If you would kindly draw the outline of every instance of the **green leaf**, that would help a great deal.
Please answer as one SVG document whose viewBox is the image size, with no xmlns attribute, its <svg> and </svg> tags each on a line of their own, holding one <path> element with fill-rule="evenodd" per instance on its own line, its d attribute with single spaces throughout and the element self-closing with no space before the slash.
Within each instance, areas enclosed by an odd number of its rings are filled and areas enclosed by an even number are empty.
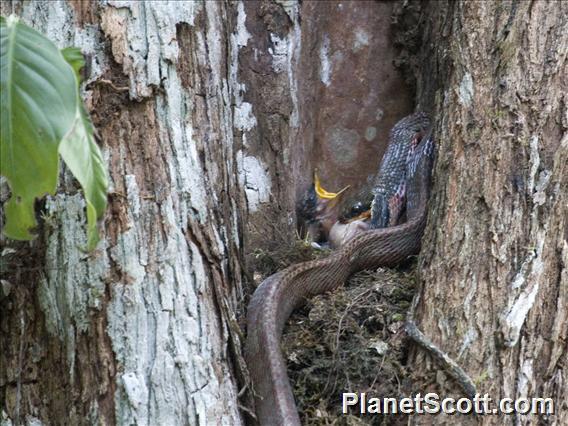
<svg viewBox="0 0 568 426">
<path fill-rule="evenodd" d="M 73 48 L 58 50 L 54 44 L 39 33 L 23 24 L 14 15 L 6 19 L 0 16 L 0 91 L 1 105 L 0 174 L 6 176 L 13 195 L 5 205 L 6 223 L 3 231 L 6 236 L 16 239 L 32 239 L 31 229 L 37 225 L 33 209 L 35 198 L 55 192 L 58 173 L 58 152 L 83 188 L 87 203 L 88 249 L 94 248 L 98 240 L 96 222 L 103 214 L 106 208 L 107 175 L 100 151 L 95 141 L 93 126 L 81 100 L 79 91 L 80 69 L 85 65 L 79 49 Z"/>
<path fill-rule="evenodd" d="M 98 218 L 102 217 L 106 208 L 107 175 L 100 150 L 95 141 L 92 124 L 82 104 L 71 132 L 64 139 L 59 147 L 59 151 L 65 163 L 72 173 L 82 186 L 86 200 L 87 208 L 88 243 L 87 249 L 92 250 L 99 240 L 96 224 Z"/>
<path fill-rule="evenodd" d="M 72 129 L 63 140 L 59 148 L 59 152 L 65 163 L 72 173 L 82 186 L 86 200 L 87 208 L 88 250 L 92 250 L 100 239 L 96 226 L 97 219 L 103 217 L 107 202 L 106 195 L 108 183 L 106 170 L 100 150 L 95 140 L 93 127 L 88 114 L 79 97 L 77 116 Z M 79 48 L 62 48 L 62 53 L 67 62 L 73 67 L 77 81 L 77 88 L 79 85 L 80 71 L 84 64 L 84 59 Z"/>
<path fill-rule="evenodd" d="M 80 72 L 84 65 L 85 64 L 83 56 L 80 49 L 75 47 L 69 47 L 61 49 L 61 52 L 66 61 L 71 65 L 75 73 L 78 82 L 82 81 L 81 80 L 81 76 Z"/>
<path fill-rule="evenodd" d="M 30 229 L 36 226 L 33 204 L 36 197 L 55 192 L 57 181 L 59 143 L 72 126 L 77 108 L 76 86 L 74 73 L 54 44 L 36 31 L 26 26 L 12 16 L 7 19 L 0 17 L 0 101 L 1 105 L 0 124 L 0 173 L 6 177 L 11 188 L 12 196 L 6 205 L 6 224 L 3 231 L 7 237 L 18 239 L 32 239 Z"/>
</svg>

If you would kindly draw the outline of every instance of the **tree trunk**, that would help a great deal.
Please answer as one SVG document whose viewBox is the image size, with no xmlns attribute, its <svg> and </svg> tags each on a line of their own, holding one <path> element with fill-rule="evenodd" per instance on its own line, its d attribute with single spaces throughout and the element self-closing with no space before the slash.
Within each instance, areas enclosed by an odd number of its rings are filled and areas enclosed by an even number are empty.
<svg viewBox="0 0 568 426">
<path fill-rule="evenodd" d="M 84 95 L 98 131 L 112 181 L 102 243 L 93 254 L 79 251 L 85 244 L 84 205 L 75 183 L 64 171 L 58 194 L 38 206 L 42 216 L 40 238 L 31 244 L 10 244 L 2 256 L 2 286 L 0 294 L 0 414 L 3 424 L 40 422 L 47 424 L 242 424 L 239 406 L 248 406 L 250 389 L 238 396 L 247 381 L 241 357 L 239 326 L 250 290 L 242 280 L 246 256 L 256 249 L 272 248 L 295 238 L 296 202 L 317 167 L 328 190 L 361 186 L 378 165 L 392 124 L 412 110 L 413 91 L 392 64 L 402 65 L 406 76 L 416 73 L 417 106 L 435 115 L 438 155 L 429 222 L 420 263 L 420 302 L 417 315 L 421 329 L 461 364 L 484 392 L 494 397 L 555 397 L 558 424 L 567 423 L 566 345 L 568 330 L 567 138 L 566 60 L 568 30 L 566 2 L 396 2 L 395 33 L 391 33 L 392 2 L 293 2 L 280 0 L 256 2 L 68 1 L 0 2 L 2 16 L 13 12 L 61 46 L 77 45 L 86 56 Z M 428 377 L 436 367 L 420 349 L 410 357 L 418 374 Z M 431 389 L 458 390 L 438 373 Z M 529 423 L 531 417 L 507 417 L 504 421 Z M 447 421 L 443 416 L 415 421 Z M 502 416 L 482 419 L 502 424 Z M 398 55 L 393 43 L 408 48 Z"/>
<path fill-rule="evenodd" d="M 438 154 L 428 227 L 424 240 L 421 258 L 419 322 L 422 331 L 465 368 L 482 394 L 487 393 L 493 398 L 550 397 L 554 399 L 556 415 L 549 418 L 553 424 L 568 424 L 568 381 L 566 376 L 568 329 L 568 170 L 567 99 L 568 3 L 562 2 L 529 1 L 495 2 L 432 2 L 428 3 L 423 15 L 424 40 L 418 78 L 420 99 L 435 111 Z M 537 416 L 514 415 L 505 417 L 483 417 L 483 423 L 505 424 L 535 424 Z M 419 349 L 411 361 L 418 374 L 427 374 L 433 366 Z M 438 375 L 435 389 L 443 393 L 456 387 Z M 449 421 L 439 417 L 415 419 L 428 423 Z"/>
<path fill-rule="evenodd" d="M 227 3 L 213 2 L 2 2 L 2 15 L 15 13 L 61 46 L 78 45 L 87 57 L 85 97 L 97 129 L 111 178 L 108 210 L 104 223 L 104 239 L 94 253 L 84 254 L 79 249 L 85 246 L 84 204 L 67 172 L 55 197 L 48 197 L 42 209 L 44 218 L 40 239 L 30 244 L 16 244 L 3 280 L 0 390 L 2 424 L 142 424 L 241 424 L 237 403 L 238 341 L 234 338 L 236 305 L 242 297 L 240 220 L 241 198 L 232 115 L 236 62 L 230 57 L 236 46 L 232 41 L 233 12 Z"/>
</svg>

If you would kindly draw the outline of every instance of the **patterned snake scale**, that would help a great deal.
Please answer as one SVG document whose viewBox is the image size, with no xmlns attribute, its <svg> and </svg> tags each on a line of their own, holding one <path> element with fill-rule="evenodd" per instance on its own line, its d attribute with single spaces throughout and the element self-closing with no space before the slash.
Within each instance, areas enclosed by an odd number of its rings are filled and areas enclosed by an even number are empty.
<svg viewBox="0 0 568 426">
<path fill-rule="evenodd" d="M 280 348 L 280 339 L 285 323 L 292 312 L 308 298 L 335 289 L 344 283 L 351 274 L 361 270 L 394 265 L 419 252 L 421 239 L 426 223 L 431 171 L 434 158 L 434 142 L 429 130 L 430 122 L 426 114 L 416 113 L 399 121 L 390 132 L 388 147 L 380 167 L 378 181 L 375 187 L 372 213 L 376 222 L 393 223 L 392 210 L 397 214 L 396 200 L 404 193 L 406 200 L 406 222 L 393 226 L 365 231 L 355 236 L 339 249 L 326 258 L 293 265 L 265 279 L 254 293 L 248 308 L 248 333 L 245 345 L 245 356 L 254 389 L 256 414 L 261 425 L 300 425 L 300 420 L 287 374 L 285 361 Z M 383 207 L 390 202 L 392 209 Z"/>
</svg>

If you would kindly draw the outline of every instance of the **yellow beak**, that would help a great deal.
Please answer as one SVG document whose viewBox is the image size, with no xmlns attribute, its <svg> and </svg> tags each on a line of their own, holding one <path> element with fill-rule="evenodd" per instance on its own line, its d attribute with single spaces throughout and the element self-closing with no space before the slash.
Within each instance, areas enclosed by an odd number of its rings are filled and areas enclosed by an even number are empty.
<svg viewBox="0 0 568 426">
<path fill-rule="evenodd" d="M 324 199 L 331 200 L 336 198 L 350 187 L 349 185 L 345 187 L 338 192 L 336 193 L 327 191 L 321 186 L 321 182 L 317 173 L 315 170 L 314 175 L 314 185 L 317 196 L 321 199 Z"/>
</svg>

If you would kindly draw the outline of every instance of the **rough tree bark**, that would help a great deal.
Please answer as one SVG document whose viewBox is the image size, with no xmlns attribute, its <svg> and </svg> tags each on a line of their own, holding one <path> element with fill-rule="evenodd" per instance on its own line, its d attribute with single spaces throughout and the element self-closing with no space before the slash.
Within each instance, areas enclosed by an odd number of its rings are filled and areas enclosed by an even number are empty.
<svg viewBox="0 0 568 426">
<path fill-rule="evenodd" d="M 567 75 L 566 58 L 568 50 L 568 3 L 562 2 L 528 1 L 490 2 L 432 2 L 424 8 L 421 25 L 424 30 L 423 55 L 418 59 L 419 98 L 436 112 L 439 149 L 429 223 L 423 244 L 420 279 L 421 287 L 418 317 L 422 330 L 461 364 L 478 385 L 480 391 L 494 398 L 553 397 L 556 403 L 556 415 L 548 419 L 554 424 L 568 424 L 568 381 L 566 376 L 568 331 L 568 118 Z M 536 416 L 518 416 L 486 417 L 482 422 L 496 424 L 536 424 Z M 414 368 L 422 375 L 434 366 L 417 350 L 413 359 Z M 450 421 L 442 418 L 418 419 L 427 423 Z M 441 389 L 457 389 L 449 379 Z"/>
<path fill-rule="evenodd" d="M 2 2 L 2 15 L 15 14 L 62 46 L 78 45 L 87 57 L 85 96 L 100 138 L 112 181 L 102 243 L 95 252 L 87 255 L 79 251 L 85 244 L 83 201 L 73 181 L 65 173 L 58 195 L 48 198 L 42 210 L 44 218 L 40 239 L 30 244 L 9 244 L 13 251 L 4 272 L 1 327 L 0 378 L 2 424 L 240 424 L 234 359 L 239 350 L 233 337 L 237 302 L 241 299 L 240 232 L 241 189 L 238 177 L 232 113 L 236 64 L 231 55 L 237 48 L 233 33 L 233 9 L 225 2 L 120 2 L 47 1 L 43 2 Z"/>
<path fill-rule="evenodd" d="M 246 305 L 241 262 L 254 249 L 294 238 L 296 200 L 318 165 L 330 190 L 361 182 L 378 164 L 389 127 L 412 108 L 412 94 L 394 69 L 390 20 L 392 4 L 384 2 L 145 2 L 71 1 L 1 2 L 2 15 L 14 12 L 62 46 L 79 45 L 87 57 L 85 93 L 109 167 L 112 182 L 102 244 L 88 256 L 77 249 L 85 244 L 83 204 L 73 180 L 64 172 L 59 194 L 38 207 L 44 216 L 39 240 L 31 244 L 8 244 L 13 253 L 4 253 L 0 302 L 0 414 L 2 423 L 76 424 L 240 424 L 238 389 L 247 383 L 241 364 L 237 318 Z M 567 7 L 565 2 L 520 1 L 498 2 L 433 2 L 424 3 L 420 23 L 404 10 L 397 18 L 415 33 L 423 33 L 422 55 L 413 63 L 413 49 L 400 61 L 408 70 L 417 70 L 418 106 L 436 114 L 439 151 L 430 218 L 421 261 L 419 323 L 424 332 L 457 359 L 491 396 L 551 396 L 557 399 L 557 424 L 567 423 L 566 343 L 568 339 L 567 204 L 568 121 L 566 91 Z M 417 372 L 426 375 L 436 367 L 418 350 L 412 358 Z M 531 422 L 531 418 L 508 418 L 504 421 Z M 446 421 L 441 417 L 422 421 Z"/>
</svg>

